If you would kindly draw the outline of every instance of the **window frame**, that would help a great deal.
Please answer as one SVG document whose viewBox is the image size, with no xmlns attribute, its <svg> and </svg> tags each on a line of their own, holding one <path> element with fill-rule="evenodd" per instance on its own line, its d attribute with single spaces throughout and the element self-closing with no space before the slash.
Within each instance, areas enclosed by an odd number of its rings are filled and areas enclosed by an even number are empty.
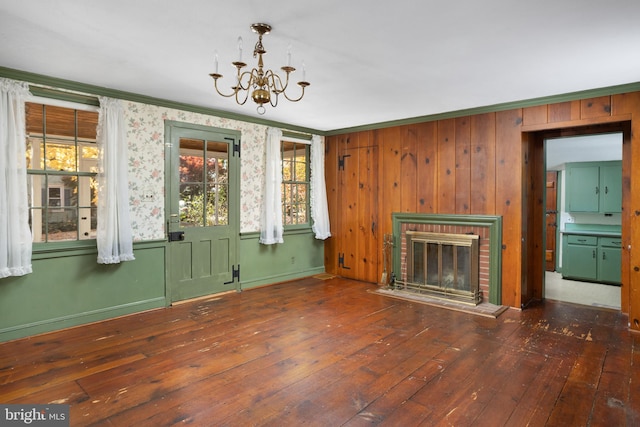
<svg viewBox="0 0 640 427">
<path fill-rule="evenodd" d="M 293 137 L 289 136 L 285 133 L 281 139 L 280 147 L 282 180 L 281 185 L 281 189 L 283 225 L 284 232 L 305 231 L 312 228 L 311 209 L 310 203 L 311 189 L 311 140 L 298 137 Z M 285 194 L 285 186 L 287 186 L 302 185 L 306 185 L 306 200 L 305 198 L 306 223 L 287 224 L 285 210 L 286 203 Z M 305 162 L 305 181 L 291 180 L 285 180 L 284 168 L 285 164 L 285 150 L 284 143 L 293 143 L 297 145 L 304 146 L 306 159 Z"/>
<path fill-rule="evenodd" d="M 24 103 L 34 103 L 49 106 L 66 108 L 74 110 L 99 113 L 99 102 L 97 98 L 57 91 L 53 92 L 37 87 L 30 87 L 30 91 L 33 95 L 26 99 Z M 92 249 L 97 251 L 97 242 L 95 237 L 92 238 L 43 242 L 39 241 L 32 241 L 32 250 L 35 260 L 38 254 L 44 255 L 55 252 Z M 48 171 L 44 169 L 27 169 L 27 179 L 31 180 L 33 176 L 61 176 L 61 171 Z M 98 172 L 86 172 L 80 171 L 80 165 L 76 164 L 76 171 L 69 174 L 62 173 L 66 176 L 89 177 L 97 177 Z M 86 143 L 84 139 L 77 136 L 73 138 L 76 148 Z M 82 211 L 92 207 L 81 206 L 76 207 L 78 217 Z M 47 208 L 48 201 L 43 202 L 42 209 Z M 29 137 L 25 124 L 25 139 Z M 61 202 L 64 205 L 64 188 Z M 48 197 L 49 186 L 45 189 Z M 75 233 L 80 233 L 78 227 Z M 29 210 L 33 209 L 30 204 Z M 64 209 L 63 205 L 59 209 Z M 33 187 L 29 184 L 29 188 Z"/>
</svg>

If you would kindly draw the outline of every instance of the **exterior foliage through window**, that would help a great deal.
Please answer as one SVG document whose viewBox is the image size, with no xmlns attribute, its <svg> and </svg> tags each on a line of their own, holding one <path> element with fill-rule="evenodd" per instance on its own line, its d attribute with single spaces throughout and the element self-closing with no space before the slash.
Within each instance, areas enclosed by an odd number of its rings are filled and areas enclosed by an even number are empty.
<svg viewBox="0 0 640 427">
<path fill-rule="evenodd" d="M 287 141 L 282 141 L 281 147 L 282 171 L 282 190 L 283 222 L 285 226 L 292 225 L 300 225 L 309 223 L 309 190 L 310 186 L 309 155 L 309 145 L 303 143 Z"/>
<path fill-rule="evenodd" d="M 97 223 L 97 184 L 96 180 L 98 152 L 96 144 L 96 134 L 98 118 L 98 112 L 78 110 L 70 108 L 26 102 L 26 147 L 30 224 L 34 242 L 50 242 L 95 239 Z"/>
</svg>

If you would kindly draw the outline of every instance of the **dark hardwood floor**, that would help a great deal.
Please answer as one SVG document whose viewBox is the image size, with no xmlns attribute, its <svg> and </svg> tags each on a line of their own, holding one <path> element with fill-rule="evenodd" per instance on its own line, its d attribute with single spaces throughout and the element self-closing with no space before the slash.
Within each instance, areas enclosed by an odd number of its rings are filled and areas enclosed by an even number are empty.
<svg viewBox="0 0 640 427">
<path fill-rule="evenodd" d="M 460 313 L 371 293 L 377 286 L 337 278 L 325 280 L 311 278 L 188 302 L 176 306 L 7 343 L 0 344 L 0 403 L 68 403 L 72 426 L 140 426 L 190 425 L 199 426 L 342 426 L 386 425 L 397 426 L 438 425 L 467 426 L 640 426 L 640 376 L 639 336 L 627 331 L 625 316 L 613 311 L 549 301 L 523 311 L 509 310 L 496 319 Z"/>
</svg>

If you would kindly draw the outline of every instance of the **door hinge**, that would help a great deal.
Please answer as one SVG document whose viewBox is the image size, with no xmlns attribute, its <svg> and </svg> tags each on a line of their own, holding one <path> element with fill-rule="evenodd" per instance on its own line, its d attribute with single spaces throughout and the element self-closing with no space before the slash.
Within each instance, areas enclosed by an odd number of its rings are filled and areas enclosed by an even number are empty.
<svg viewBox="0 0 640 427">
<path fill-rule="evenodd" d="M 344 263 L 344 253 L 342 254 L 338 253 L 338 266 L 344 269 L 350 269 L 350 267 L 345 266 Z"/>
<path fill-rule="evenodd" d="M 236 139 L 232 138 L 225 137 L 226 140 L 231 141 L 232 145 L 233 143 L 232 156 L 236 156 L 236 152 L 237 154 L 240 159 L 241 153 L 241 147 L 239 138 L 236 142 Z"/>
<path fill-rule="evenodd" d="M 236 266 L 232 266 L 232 280 L 227 282 L 224 282 L 224 285 L 233 284 L 237 278 L 238 282 L 240 282 L 240 265 L 238 264 L 236 269 Z"/>
<path fill-rule="evenodd" d="M 345 164 L 345 158 L 352 156 L 350 155 L 346 155 L 342 156 L 338 156 L 338 170 L 344 170 Z"/>
</svg>

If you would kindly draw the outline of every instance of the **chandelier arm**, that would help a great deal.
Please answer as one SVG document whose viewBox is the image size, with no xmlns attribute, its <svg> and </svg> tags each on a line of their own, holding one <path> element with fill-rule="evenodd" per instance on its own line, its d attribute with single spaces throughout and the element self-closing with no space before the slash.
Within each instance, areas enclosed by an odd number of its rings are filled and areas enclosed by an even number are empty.
<svg viewBox="0 0 640 427">
<path fill-rule="evenodd" d="M 303 97 L 304 95 L 305 87 L 308 86 L 308 82 L 301 82 L 297 83 L 301 86 L 302 90 L 300 96 L 296 99 L 290 98 L 285 91 L 283 94 L 287 100 L 291 101 L 292 102 L 296 102 L 300 101 Z M 300 84 L 302 83 L 307 83 L 307 84 Z"/>
<path fill-rule="evenodd" d="M 237 88 L 236 89 L 235 98 L 236 102 L 240 105 L 244 105 L 248 99 L 249 97 L 249 90 L 241 87 L 240 83 L 239 83 Z M 241 96 L 239 96 L 242 88 L 242 93 L 244 93 L 244 99 L 241 99 Z"/>
<path fill-rule="evenodd" d="M 276 107 L 278 103 L 279 95 L 279 93 L 275 93 L 274 91 L 274 96 L 270 98 L 270 100 L 269 102 L 272 107 Z"/>
<path fill-rule="evenodd" d="M 248 91 L 255 82 L 258 75 L 258 71 L 255 67 L 250 71 L 246 71 L 239 75 L 239 80 L 238 80 L 240 88 L 241 89 L 247 91 Z M 246 88 L 242 83 L 242 82 L 247 74 L 249 77 L 246 84 Z"/>
<path fill-rule="evenodd" d="M 237 91 L 233 91 L 233 92 L 229 94 L 225 94 L 219 90 L 218 86 L 217 85 L 218 77 L 214 77 L 214 87 L 219 95 L 220 95 L 227 98 L 232 97 L 235 95 L 237 96 Z M 213 74 L 210 75 L 213 77 Z M 221 74 L 220 77 L 222 77 Z"/>
<path fill-rule="evenodd" d="M 288 84 L 288 72 L 287 75 L 287 79 L 284 85 L 280 76 L 271 70 L 268 70 L 265 77 L 270 81 L 269 88 L 276 94 L 284 93 L 287 88 Z"/>
</svg>

